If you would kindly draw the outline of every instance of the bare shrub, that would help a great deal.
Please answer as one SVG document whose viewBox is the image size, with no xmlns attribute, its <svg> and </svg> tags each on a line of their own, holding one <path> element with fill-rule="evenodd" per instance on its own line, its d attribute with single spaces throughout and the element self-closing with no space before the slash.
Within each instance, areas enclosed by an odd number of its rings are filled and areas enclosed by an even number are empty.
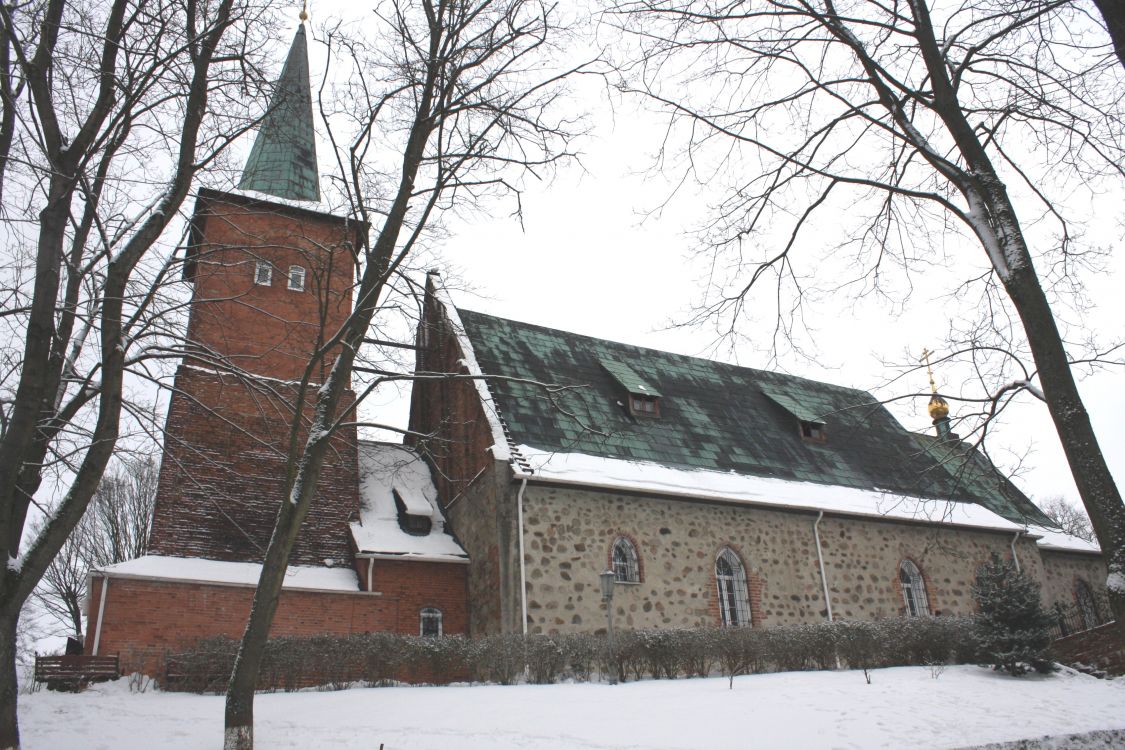
<svg viewBox="0 0 1125 750">
<path fill-rule="evenodd" d="M 558 637 L 542 635 L 529 635 L 525 642 L 526 663 L 530 682 L 534 684 L 551 684 L 557 681 L 567 664 L 566 652 Z"/>
</svg>

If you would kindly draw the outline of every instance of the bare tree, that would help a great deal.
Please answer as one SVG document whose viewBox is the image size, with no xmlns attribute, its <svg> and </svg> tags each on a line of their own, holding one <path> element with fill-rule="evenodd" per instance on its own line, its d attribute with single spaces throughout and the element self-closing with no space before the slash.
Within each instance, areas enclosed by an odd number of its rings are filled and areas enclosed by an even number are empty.
<svg viewBox="0 0 1125 750">
<path fill-rule="evenodd" d="M 0 574 L 0 748 L 18 748 L 15 642 L 19 611 L 81 519 L 102 478 L 133 405 L 126 385 L 131 377 L 153 378 L 151 363 L 166 353 L 169 314 L 176 309 L 161 296 L 175 266 L 173 243 L 161 239 L 183 226 L 178 213 L 199 171 L 216 165 L 228 143 L 247 127 L 245 95 L 262 84 L 256 66 L 262 39 L 269 33 L 268 0 L 127 0 L 75 4 L 60 0 L 31 0 L 0 5 L 0 92 L 4 108 L 0 131 L 0 168 L 4 238 L 0 280 L 3 308 L 0 324 L 0 534 L 8 563 Z M 41 511 L 47 521 L 25 540 L 26 523 Z"/>
<path fill-rule="evenodd" d="M 1125 510 L 1076 387 L 1072 366 L 1098 358 L 1078 340 L 1065 340 L 1052 307 L 1080 282 L 1075 274 L 1090 258 L 1079 250 L 1081 216 L 1062 197 L 1118 185 L 1125 174 L 1125 114 L 1120 97 L 1122 74 L 1101 25 L 1086 6 L 1065 2 L 966 0 L 933 7 L 924 0 L 885 3 L 796 0 L 758 3 L 703 0 L 621 2 L 611 14 L 639 43 L 639 55 L 626 66 L 627 88 L 672 113 L 664 167 L 680 152 L 685 177 L 713 183 L 724 177 L 728 189 L 707 229 L 704 261 L 714 280 L 696 318 L 736 330 L 753 289 L 770 282 L 783 336 L 800 308 L 810 277 L 797 271 L 803 253 L 827 244 L 852 263 L 828 284 L 860 294 L 877 293 L 903 305 L 921 270 L 929 282 L 948 273 L 959 314 L 978 313 L 955 327 L 953 339 L 972 343 L 970 357 L 1015 352 L 1015 374 L 1006 381 L 982 382 L 981 403 L 1002 404 L 1020 392 L 1043 400 L 1049 409 L 1082 499 L 1109 564 L 1109 589 L 1119 621 L 1125 629 Z M 959 246 L 979 247 L 975 256 L 956 256 Z M 817 224 L 826 211 L 834 216 L 831 225 Z"/>
<path fill-rule="evenodd" d="M 42 610 L 66 626 L 77 640 L 83 638 L 83 620 L 82 603 L 86 597 L 89 572 L 92 568 L 121 562 L 139 557 L 146 553 L 158 478 L 157 464 L 150 456 L 123 460 L 122 466 L 105 474 L 85 513 L 47 569 L 32 596 Z"/>
<path fill-rule="evenodd" d="M 1041 510 L 1049 517 L 1066 533 L 1089 542 L 1096 541 L 1094 533 L 1089 518 L 1082 509 L 1072 504 L 1061 496 L 1055 496 L 1046 499 L 1040 503 Z"/>
<path fill-rule="evenodd" d="M 347 82 L 322 109 L 330 132 L 350 131 L 346 143 L 333 139 L 341 191 L 352 216 L 375 233 L 371 242 L 365 232 L 355 239 L 359 279 L 352 313 L 338 331 L 330 331 L 310 362 L 331 356 L 332 366 L 322 386 L 312 390 L 313 364 L 296 390 L 296 413 L 289 441 L 287 495 L 281 502 L 250 615 L 227 691 L 224 746 L 229 750 L 253 747 L 253 697 L 259 667 L 296 535 L 309 510 L 334 430 L 355 417 L 345 399 L 358 353 L 401 268 L 444 212 L 470 206 L 485 194 L 518 192 L 518 179 L 537 173 L 569 155 L 565 149 L 575 127 L 573 115 L 558 111 L 559 84 L 570 72 L 549 65 L 552 38 L 558 31 L 554 7 L 529 0 L 424 0 L 410 3 L 393 0 L 379 6 L 373 20 L 364 23 L 361 37 L 338 27 L 327 35 L 332 64 L 349 67 L 334 79 Z M 378 377 L 359 388 L 359 399 L 385 382 Z"/>
</svg>

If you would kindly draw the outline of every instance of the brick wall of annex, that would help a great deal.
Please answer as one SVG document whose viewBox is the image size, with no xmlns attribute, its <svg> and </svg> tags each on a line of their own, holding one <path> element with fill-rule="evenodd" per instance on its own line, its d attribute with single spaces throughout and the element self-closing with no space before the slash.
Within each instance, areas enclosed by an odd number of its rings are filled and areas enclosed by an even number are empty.
<svg viewBox="0 0 1125 750">
<path fill-rule="evenodd" d="M 413 385 L 409 426 L 412 436 L 407 440 L 436 467 L 435 480 L 443 505 L 448 504 L 477 477 L 480 472 L 491 466 L 494 459 L 490 449 L 494 441 L 474 380 L 450 377 L 418 380 Z M 460 375 L 467 373 L 457 335 L 441 304 L 428 293 L 422 320 L 418 328 L 416 369 L 420 372 Z"/>
<path fill-rule="evenodd" d="M 1046 549 L 1041 551 L 1044 571 L 1042 582 L 1042 598 L 1045 605 L 1052 606 L 1057 602 L 1067 606 L 1074 606 L 1077 602 L 1076 595 L 1078 580 L 1084 581 L 1096 595 L 1105 596 L 1108 570 L 1103 558 L 1094 555 L 1064 552 Z"/>
<path fill-rule="evenodd" d="M 524 509 L 531 632 L 603 631 L 606 623 L 597 574 L 606 569 L 610 545 L 618 534 L 627 534 L 636 544 L 644 572 L 641 584 L 617 586 L 615 597 L 616 624 L 628 628 L 657 628 L 719 625 L 720 619 L 714 579 L 714 559 L 724 545 L 738 552 L 747 569 L 754 625 L 769 626 L 824 620 L 825 612 L 813 531 L 816 514 L 534 485 L 526 491 Z M 898 574 L 900 561 L 909 557 L 923 573 L 932 613 L 967 614 L 974 610 L 970 587 L 977 567 L 993 550 L 1008 556 L 1012 537 L 1006 533 L 826 516 L 819 526 L 835 618 L 860 619 L 901 616 L 905 610 Z M 1022 566 L 1035 578 L 1043 580 L 1042 564 L 1033 542 L 1024 539 L 1017 546 Z"/>
<path fill-rule="evenodd" d="M 201 639 L 218 636 L 241 638 L 249 613 L 254 590 L 250 587 L 117 578 L 110 578 L 98 652 L 104 655 L 119 654 L 122 672 L 142 671 L 153 676 L 160 673 L 165 655 L 179 651 Z M 344 635 L 380 631 L 389 631 L 418 636 L 420 608 L 435 607 L 442 610 L 445 634 L 467 634 L 464 565 L 395 561 L 376 571 L 376 580 L 380 581 L 378 593 L 356 592 L 283 591 L 270 636 Z M 92 653 L 103 579 L 93 579 L 89 600 L 91 626 L 87 632 L 86 653 Z"/>
<path fill-rule="evenodd" d="M 518 561 L 516 549 L 514 495 L 509 464 L 495 460 L 491 451 L 494 440 L 475 382 L 469 379 L 441 378 L 414 382 L 409 429 L 414 437 L 407 439 L 435 468 L 433 475 L 449 527 L 469 555 L 468 588 L 471 603 L 470 630 L 471 635 L 519 631 Z M 441 304 L 428 292 L 417 338 L 417 368 L 419 372 L 463 374 L 467 372 L 456 333 Z"/>
<path fill-rule="evenodd" d="M 150 540 L 151 554 L 260 562 L 272 532 L 278 506 L 285 496 L 286 443 L 292 418 L 293 388 L 273 380 L 236 378 L 185 365 L 179 369 L 167 419 L 163 457 Z M 347 524 L 358 516 L 358 474 L 355 427 L 338 432 L 324 463 L 312 508 L 302 527 L 291 563 L 319 565 L 329 558 L 338 564 L 352 564 Z"/>
</svg>

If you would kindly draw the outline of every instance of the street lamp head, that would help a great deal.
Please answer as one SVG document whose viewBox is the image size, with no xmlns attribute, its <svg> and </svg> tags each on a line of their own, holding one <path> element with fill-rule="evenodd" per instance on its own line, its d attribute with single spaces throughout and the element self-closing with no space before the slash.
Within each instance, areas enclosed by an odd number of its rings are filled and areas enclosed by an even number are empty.
<svg viewBox="0 0 1125 750">
<path fill-rule="evenodd" d="M 602 594 L 604 600 L 611 600 L 613 597 L 613 593 L 615 581 L 615 573 L 611 570 L 607 570 L 600 575 Z"/>
</svg>

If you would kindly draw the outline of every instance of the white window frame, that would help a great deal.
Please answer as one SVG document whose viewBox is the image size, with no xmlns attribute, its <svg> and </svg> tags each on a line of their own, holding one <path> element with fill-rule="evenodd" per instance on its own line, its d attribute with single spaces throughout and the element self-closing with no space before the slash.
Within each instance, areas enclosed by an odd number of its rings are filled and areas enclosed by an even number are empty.
<svg viewBox="0 0 1125 750">
<path fill-rule="evenodd" d="M 294 291 L 303 292 L 305 289 L 306 275 L 306 271 L 305 267 L 298 265 L 290 265 L 288 269 L 287 280 L 288 289 Z"/>
<path fill-rule="evenodd" d="M 641 582 L 639 568 L 639 558 L 634 544 L 627 537 L 619 537 L 614 541 L 611 551 L 611 560 L 615 583 L 637 584 Z"/>
<path fill-rule="evenodd" d="M 900 564 L 899 576 L 907 617 L 915 617 L 928 616 L 930 612 L 928 600 L 924 579 L 917 565 L 908 559 L 904 559 Z"/>
<path fill-rule="evenodd" d="M 272 286 L 272 278 L 273 266 L 269 261 L 261 260 L 257 260 L 255 264 L 254 277 L 254 281 L 255 285 Z"/>
<path fill-rule="evenodd" d="M 443 636 L 443 614 L 440 609 L 432 607 L 425 607 L 420 610 L 419 615 L 419 635 L 425 637 L 437 637 L 439 638 Z M 436 634 L 426 635 L 426 624 L 427 620 L 436 620 L 437 630 Z"/>
<path fill-rule="evenodd" d="M 720 611 L 723 627 L 735 627 L 752 626 L 753 622 L 749 598 L 745 568 L 739 556 L 730 547 L 726 547 L 716 556 L 715 575 Z"/>
</svg>

